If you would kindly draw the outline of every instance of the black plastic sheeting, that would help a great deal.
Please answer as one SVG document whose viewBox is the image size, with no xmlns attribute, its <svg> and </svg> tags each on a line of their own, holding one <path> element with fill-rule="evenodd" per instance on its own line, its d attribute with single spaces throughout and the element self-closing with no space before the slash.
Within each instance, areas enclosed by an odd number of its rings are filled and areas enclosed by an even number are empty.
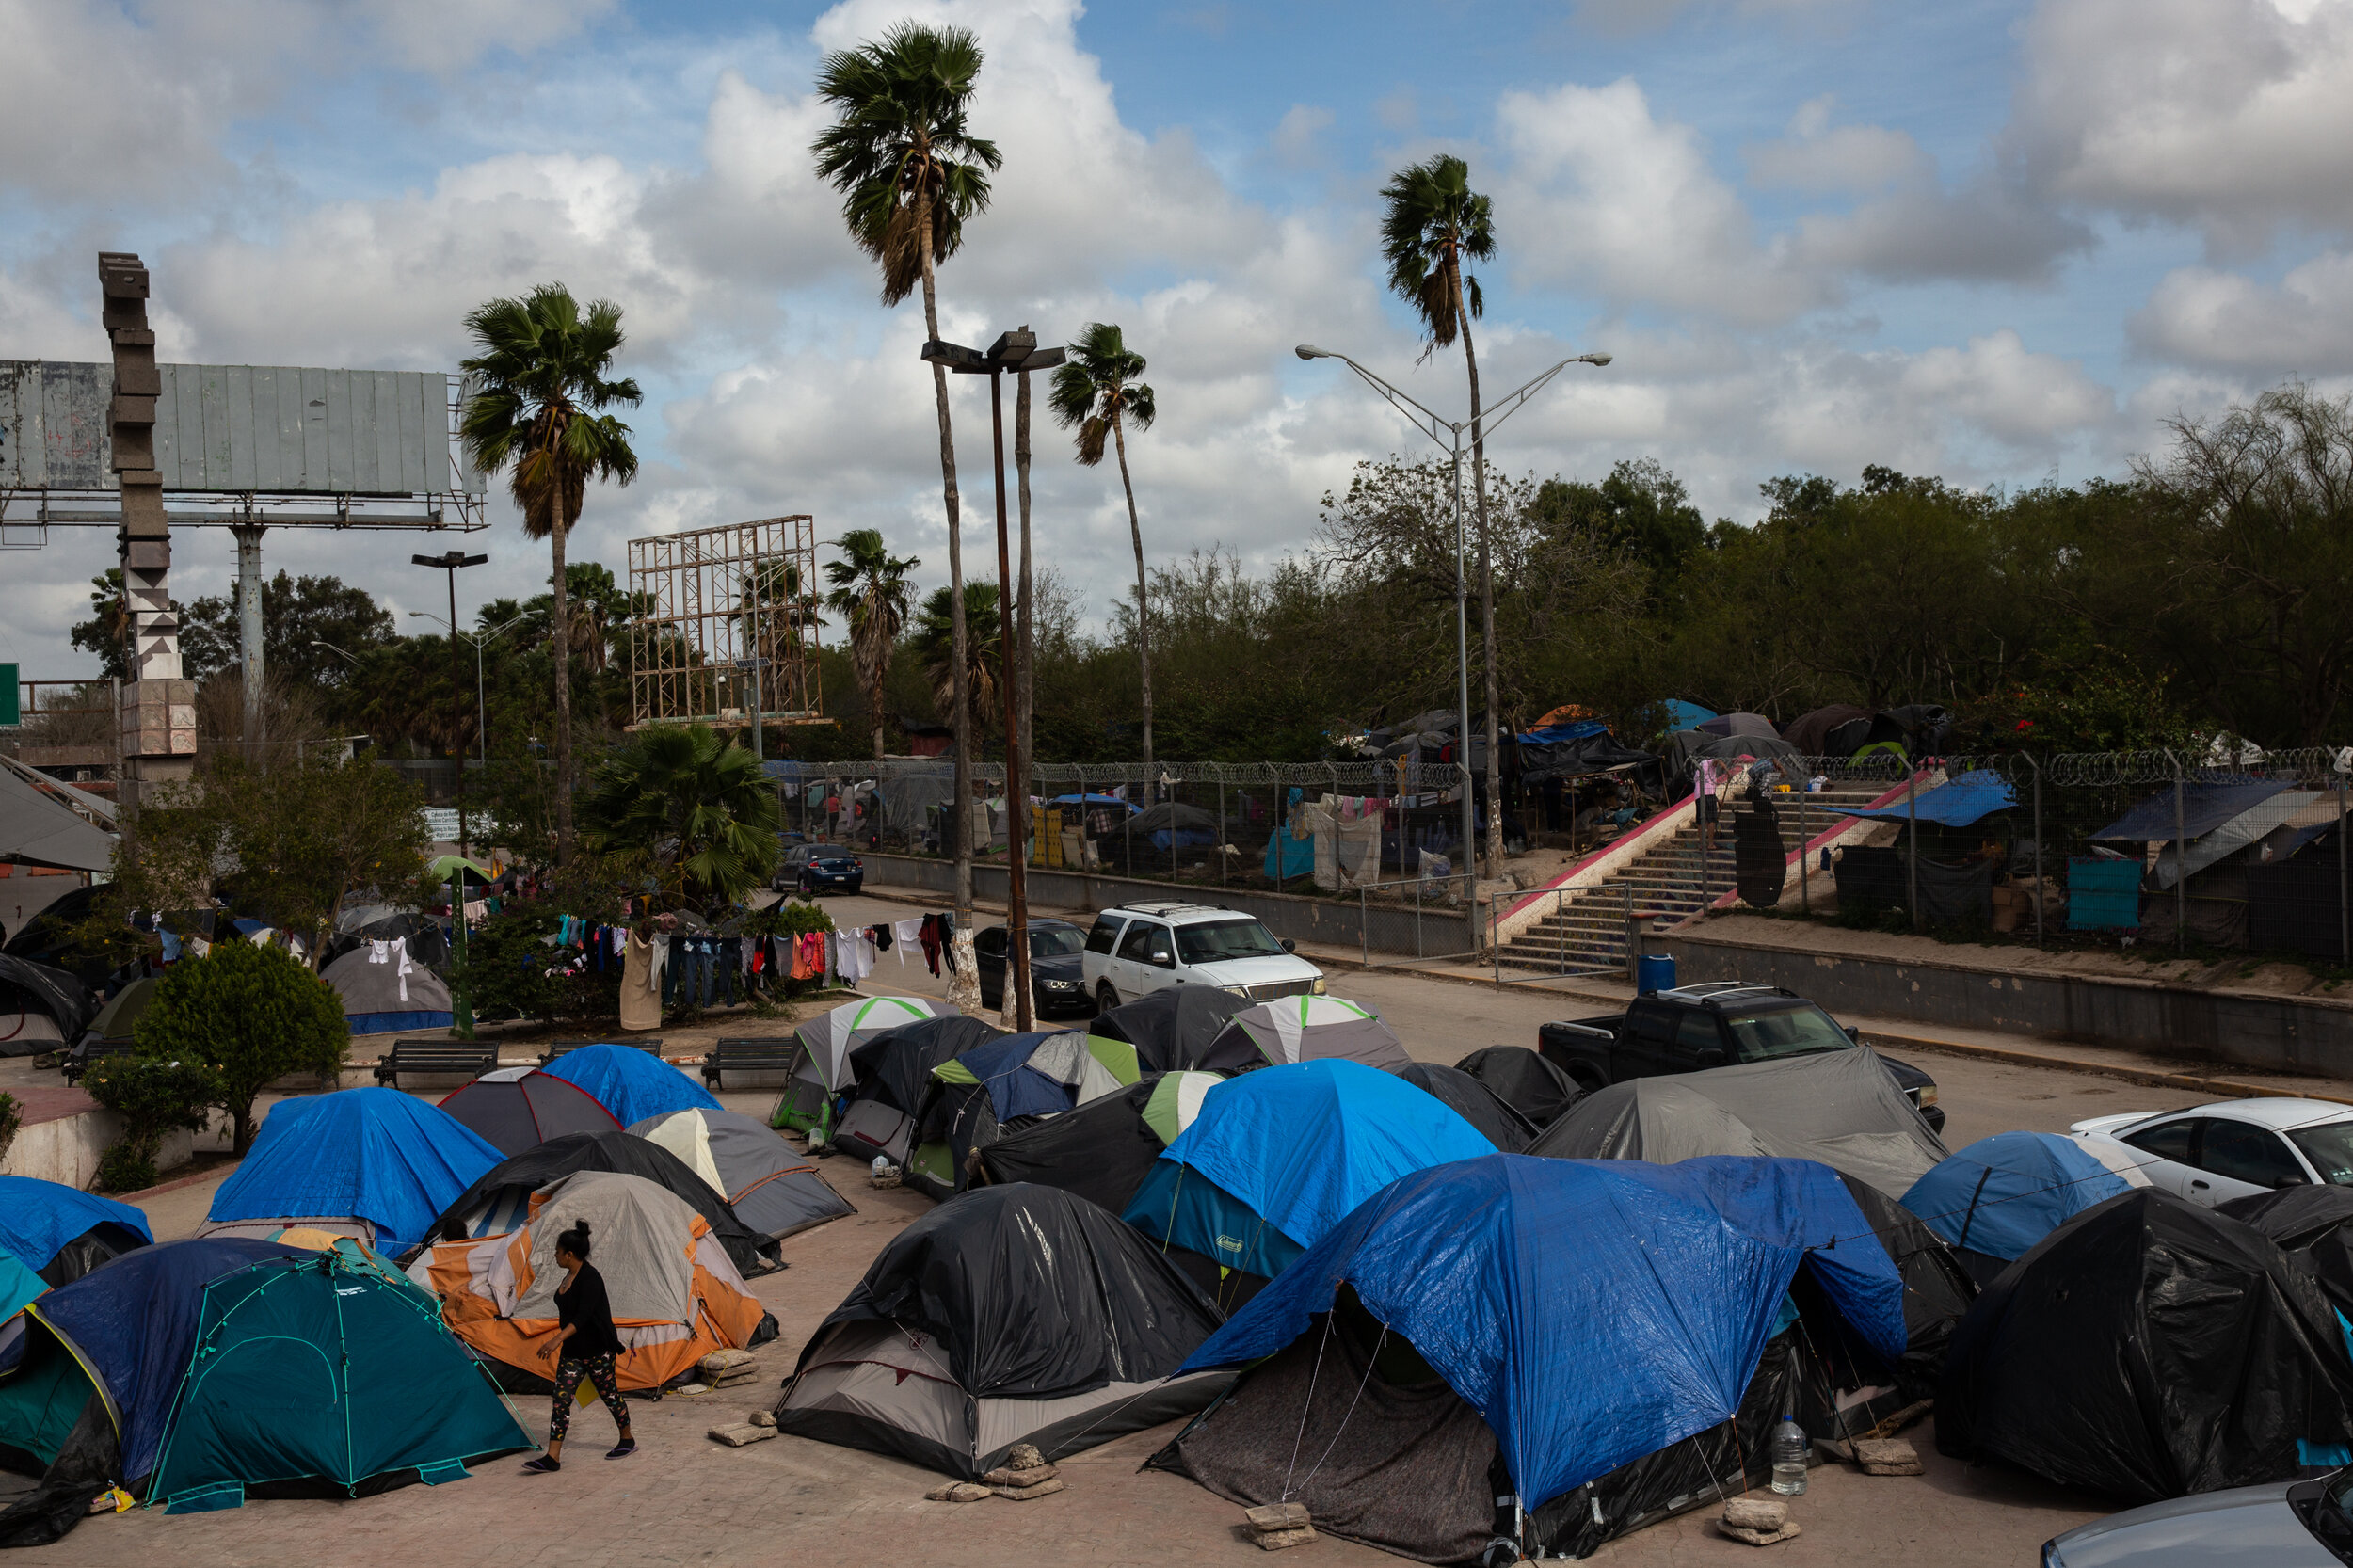
<svg viewBox="0 0 2353 1568">
<path fill-rule="evenodd" d="M 1140 1070 L 1148 1074 L 1195 1068 L 1233 1015 L 1253 1004 L 1248 1000 L 1209 985 L 1184 985 L 1163 988 L 1102 1014 L 1086 1026 L 1090 1034 L 1129 1043 L 1136 1048 Z"/>
<path fill-rule="evenodd" d="M 2003 1458 L 2051 1480 L 2138 1504 L 2297 1476 L 2299 1439 L 2335 1445 L 2353 1438 L 2353 1371 L 2338 1322 L 2309 1265 L 2249 1224 L 2150 1188 L 2120 1195 L 2077 1215 L 2023 1256 L 1979 1297 L 1954 1336 L 1937 1401 L 1939 1450 L 1958 1459 Z"/>
<path fill-rule="evenodd" d="M 1769 797 L 1759 796 L 1747 803 L 1733 815 L 1732 827 L 1736 888 L 1739 897 L 1753 908 L 1769 909 L 1778 904 L 1786 880 L 1787 852 L 1783 840 L 1778 814 Z"/>
<path fill-rule="evenodd" d="M 36 1273 L 53 1288 L 72 1283 L 124 1254 L 149 1244 L 146 1239 L 126 1225 L 104 1221 L 65 1243 Z"/>
<path fill-rule="evenodd" d="M 1657 795 L 1664 776 L 1660 759 L 1653 753 L 1622 744 L 1608 731 L 1570 741 L 1546 744 L 1517 742 L 1518 779 L 1524 785 L 1540 783 L 1549 779 L 1577 777 L 1622 768 L 1627 769 L 1647 792 Z"/>
<path fill-rule="evenodd" d="M 983 1177 L 989 1184 L 1031 1183 L 1060 1189 L 1089 1201 L 1115 1215 L 1123 1212 L 1165 1146 L 1143 1119 L 1143 1112 L 1161 1075 L 1153 1074 L 1116 1094 L 1105 1096 L 1064 1114 L 1037 1119 L 1021 1118 L 1004 1128 L 998 1141 L 980 1149 L 979 1163 Z"/>
<path fill-rule="evenodd" d="M 921 1111 L 934 1069 L 1005 1032 L 976 1017 L 951 1015 L 921 1019 L 886 1031 L 851 1050 L 849 1061 L 856 1086 L 850 1095 L 853 1100 L 878 1099 L 911 1118 Z"/>
<path fill-rule="evenodd" d="M 2353 1319 L 2353 1190 L 2332 1185 L 2303 1185 L 2233 1200 L 2217 1207 L 2218 1212 L 2254 1226 L 2288 1252 L 2299 1255 L 2309 1263 L 2324 1294 L 2337 1310 Z"/>
<path fill-rule="evenodd" d="M 1485 1083 L 1456 1067 L 1416 1062 L 1395 1075 L 1433 1096 L 1458 1112 L 1503 1153 L 1521 1153 L 1534 1138 L 1537 1128 Z"/>
<path fill-rule="evenodd" d="M 466 1218 L 504 1195 L 531 1192 L 582 1170 L 625 1174 L 649 1180 L 679 1196 L 702 1216 L 745 1279 L 781 1269 L 779 1242 L 749 1227 L 716 1192 L 667 1149 L 620 1129 L 595 1133 L 572 1133 L 547 1140 L 493 1166 L 446 1209 L 423 1240 L 420 1249 L 465 1236 Z"/>
<path fill-rule="evenodd" d="M 864 1320 L 887 1321 L 935 1336 L 966 1395 L 975 1398 L 1048 1399 L 1092 1392 L 1115 1382 L 1146 1382 L 1168 1377 L 1223 1321 L 1212 1306 L 1144 1237 L 1106 1210 L 1069 1192 L 1027 1183 L 977 1189 L 952 1199 L 909 1225 L 877 1257 L 858 1285 L 811 1336 L 800 1360 L 803 1368 L 838 1323 Z"/>
<path fill-rule="evenodd" d="M 29 1005 L 38 1006 L 54 1019 L 63 1039 L 69 1042 L 77 1039 L 99 1009 L 88 987 L 71 972 L 27 958 L 0 954 L 0 989 L 12 986 L 24 993 Z M 38 1048 L 56 1048 L 54 1043 Z"/>
<path fill-rule="evenodd" d="M 1952 1337 L 1979 1291 L 1955 1251 L 1905 1207 L 1858 1178 L 1841 1173 L 1841 1179 L 1903 1280 L 1908 1351 L 1895 1371 L 1902 1404 L 1931 1397 L 1940 1379 Z"/>
<path fill-rule="evenodd" d="M 1918 861 L 1916 881 L 1922 919 L 1929 925 L 1990 924 L 1993 864 L 1986 860 L 1949 864 L 1923 857 Z M 1835 888 L 1842 911 L 1909 907 L 1912 882 L 1903 847 L 1849 847 L 1834 863 Z"/>
<path fill-rule="evenodd" d="M 2193 781 L 2179 786 L 2179 821 L 2175 787 L 2168 787 L 2133 806 L 2122 818 L 2089 836 L 2091 840 L 2131 842 L 2197 839 L 2295 786 L 2289 779 L 2242 779 L 2229 782 Z"/>
<path fill-rule="evenodd" d="M 0 1510 L 0 1548 L 45 1545 L 60 1539 L 88 1514 L 90 1502 L 110 1486 L 120 1468 L 120 1448 L 104 1401 L 93 1385 L 55 1461 L 40 1473 L 34 1488 L 8 1499 Z M 0 1447 L 0 1467 L 30 1473 L 36 1463 L 29 1455 Z M 51 1339 L 50 1353 L 65 1354 Z"/>
<path fill-rule="evenodd" d="M 1471 1052 L 1453 1065 L 1487 1086 L 1540 1132 L 1571 1108 L 1583 1093 L 1562 1069 L 1528 1047 L 1497 1045 Z"/>
</svg>

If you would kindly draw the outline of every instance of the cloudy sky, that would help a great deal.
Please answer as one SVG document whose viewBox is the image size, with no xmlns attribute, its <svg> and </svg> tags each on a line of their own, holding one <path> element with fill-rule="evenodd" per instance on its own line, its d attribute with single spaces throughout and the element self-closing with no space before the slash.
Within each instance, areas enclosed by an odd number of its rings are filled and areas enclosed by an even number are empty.
<svg viewBox="0 0 2353 1568">
<path fill-rule="evenodd" d="M 0 0 L 0 358 L 100 360 L 94 252 L 136 249 L 151 265 L 163 357 L 193 361 L 454 369 L 469 307 L 550 279 L 626 308 L 644 472 L 633 487 L 594 493 L 574 549 L 620 569 L 630 536 L 790 512 L 814 512 L 824 536 L 872 524 L 943 579 L 945 537 L 920 307 L 885 311 L 806 152 L 824 118 L 808 90 L 819 57 L 907 18 L 970 25 L 988 53 L 973 124 L 1005 152 L 995 202 L 941 276 L 945 331 L 970 343 L 1026 321 L 1048 342 L 1110 319 L 1150 359 L 1161 424 L 1130 446 L 1148 548 L 1162 554 L 1222 544 L 1256 563 L 1309 542 L 1319 496 L 1353 464 L 1419 440 L 1338 366 L 1298 362 L 1296 342 L 1347 350 L 1447 410 L 1465 402 L 1459 356 L 1426 361 L 1377 264 L 1377 190 L 1394 167 L 1447 149 L 1494 199 L 1502 252 L 1487 272 L 1481 347 L 1491 394 L 1571 352 L 1607 348 L 1616 363 L 1564 379 L 1504 429 L 1491 455 L 1512 469 L 1597 477 L 1623 456 L 1663 459 L 1711 515 L 1753 520 L 1759 479 L 1801 471 L 1852 482 L 1867 462 L 1986 486 L 2112 473 L 2162 440 L 2161 424 L 2293 376 L 2339 386 L 2353 367 L 2353 0 L 1298 0 L 1294 3 L 850 0 L 836 7 L 709 0 Z M 113 545 L 102 530 L 57 530 L 46 549 L 0 554 L 0 656 L 44 679 L 94 669 L 64 641 Z M 1035 514 L 1042 548 L 1098 618 L 1130 567 L 1115 472 L 1072 465 L 1066 436 L 1041 431 Z M 406 564 L 414 536 L 275 534 L 269 567 L 338 572 L 402 610 L 439 604 L 442 580 Z M 500 501 L 473 597 L 525 592 L 546 570 Z M 175 552 L 180 597 L 220 591 L 233 568 L 227 535 L 206 530 Z M 986 509 L 984 384 L 956 386 L 968 505 Z"/>
</svg>

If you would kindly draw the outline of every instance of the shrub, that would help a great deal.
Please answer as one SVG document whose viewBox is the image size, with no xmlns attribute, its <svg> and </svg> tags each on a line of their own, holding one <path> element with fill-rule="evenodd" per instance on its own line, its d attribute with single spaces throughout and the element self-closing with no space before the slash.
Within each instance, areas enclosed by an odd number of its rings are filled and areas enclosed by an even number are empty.
<svg viewBox="0 0 2353 1568">
<path fill-rule="evenodd" d="M 579 948 L 556 948 L 545 939 L 557 932 L 558 913 L 544 904 L 507 907 L 468 935 L 465 953 L 453 971 L 453 989 L 470 1002 L 478 1022 L 519 1017 L 545 1022 L 616 1016 L 622 964 L 609 955 L 602 969 L 587 967 Z"/>
<path fill-rule="evenodd" d="M 305 1070 L 326 1073 L 341 1068 L 350 1039 L 341 1000 L 332 987 L 281 950 L 240 940 L 218 943 L 200 960 L 184 960 L 168 968 L 136 1031 L 139 1057 L 198 1064 L 214 1074 L 213 1102 L 232 1115 L 236 1154 L 245 1154 L 253 1137 L 252 1102 L 263 1087 L 284 1074 Z"/>
<path fill-rule="evenodd" d="M 203 1064 L 176 1058 L 136 1056 L 98 1059 L 84 1079 L 84 1087 L 101 1105 L 124 1116 L 125 1134 L 104 1154 L 98 1172 L 98 1187 L 110 1192 L 132 1192 L 154 1185 L 158 1175 L 153 1161 L 165 1134 L 174 1129 L 201 1130 L 211 1108 L 221 1100 L 219 1076 Z"/>
<path fill-rule="evenodd" d="M 0 1091 L 0 1157 L 5 1157 L 22 1125 L 22 1104 L 11 1095 Z"/>
</svg>

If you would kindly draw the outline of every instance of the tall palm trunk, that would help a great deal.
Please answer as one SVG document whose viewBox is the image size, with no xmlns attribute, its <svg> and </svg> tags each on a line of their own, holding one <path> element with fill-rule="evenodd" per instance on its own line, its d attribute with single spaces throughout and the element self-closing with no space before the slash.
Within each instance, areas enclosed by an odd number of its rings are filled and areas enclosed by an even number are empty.
<svg viewBox="0 0 2353 1568">
<path fill-rule="evenodd" d="M 573 834 L 571 704 L 568 675 L 569 652 L 567 565 L 567 535 L 569 520 L 566 515 L 566 483 L 558 466 L 553 485 L 551 540 L 552 564 L 552 638 L 555 682 L 556 827 L 556 859 L 559 866 L 568 863 Z"/>
<path fill-rule="evenodd" d="M 1497 718 L 1498 702 L 1497 641 L 1495 618 L 1488 505 L 1485 488 L 1481 392 L 1469 315 L 1465 307 L 1459 256 L 1450 255 L 1449 263 L 1456 312 L 1466 359 L 1473 449 L 1482 637 L 1483 710 L 1481 723 L 1485 738 L 1486 760 L 1484 801 L 1488 821 L 1485 854 L 1488 876 L 1500 876 L 1504 859 L 1500 802 L 1500 750 Z"/>
<path fill-rule="evenodd" d="M 1153 760 L 1151 668 L 1149 646 L 1147 591 L 1144 553 L 1124 441 L 1124 423 L 1115 409 L 1111 422 L 1129 518 L 1138 575 L 1137 628 L 1140 663 L 1143 754 L 1146 776 L 1147 799 L 1151 798 Z"/>
<path fill-rule="evenodd" d="M 1031 440 L 1032 393 L 1031 372 L 1018 372 L 1015 449 L 1020 536 L 1016 633 L 1018 645 L 1015 662 L 1016 696 L 1018 752 L 1023 767 L 1016 798 L 1027 804 L 1027 782 L 1033 760 L 1032 748 L 1033 674 L 1032 569 L 1031 529 Z"/>
<path fill-rule="evenodd" d="M 888 651 L 888 644 L 882 632 L 883 615 L 873 593 L 870 588 L 867 624 L 860 641 L 860 661 L 868 690 L 872 723 L 872 742 L 874 760 L 881 762 L 885 758 L 885 717 L 884 707 Z"/>
</svg>

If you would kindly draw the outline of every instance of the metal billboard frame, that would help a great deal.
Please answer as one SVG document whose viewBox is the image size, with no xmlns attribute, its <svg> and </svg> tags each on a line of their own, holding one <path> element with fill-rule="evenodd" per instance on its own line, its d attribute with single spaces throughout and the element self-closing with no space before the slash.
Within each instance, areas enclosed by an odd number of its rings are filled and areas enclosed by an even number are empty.
<svg viewBox="0 0 2353 1568">
<path fill-rule="evenodd" d="M 729 728 L 776 726 L 824 724 L 817 668 L 816 541 L 813 517 L 794 515 L 630 540 L 628 563 L 631 623 L 632 730 L 650 724 L 700 723 Z"/>
</svg>

